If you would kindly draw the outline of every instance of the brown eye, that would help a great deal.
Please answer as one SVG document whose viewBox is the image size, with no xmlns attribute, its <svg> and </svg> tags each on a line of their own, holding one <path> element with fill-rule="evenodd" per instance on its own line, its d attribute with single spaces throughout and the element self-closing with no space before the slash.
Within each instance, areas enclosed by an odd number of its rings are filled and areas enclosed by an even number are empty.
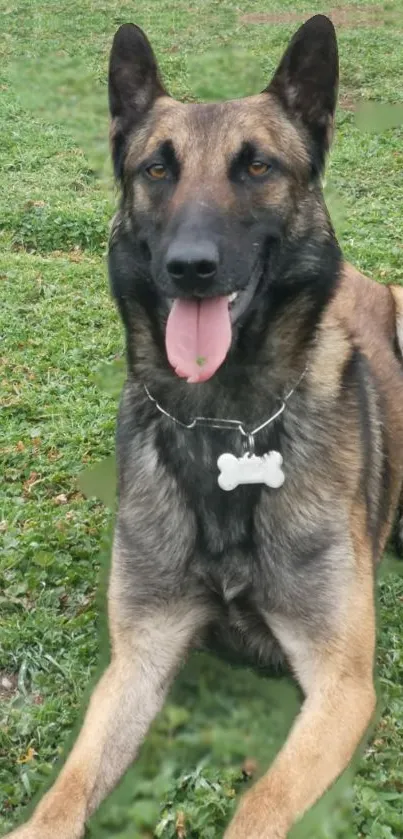
<svg viewBox="0 0 403 839">
<path fill-rule="evenodd" d="M 253 160 L 248 166 L 248 173 L 253 177 L 257 177 L 265 175 L 269 171 L 270 167 L 269 165 L 263 162 L 258 160 Z"/>
<path fill-rule="evenodd" d="M 149 166 L 146 171 L 150 177 L 156 180 L 161 180 L 165 178 L 167 174 L 167 168 L 162 164 L 157 163 Z"/>
</svg>

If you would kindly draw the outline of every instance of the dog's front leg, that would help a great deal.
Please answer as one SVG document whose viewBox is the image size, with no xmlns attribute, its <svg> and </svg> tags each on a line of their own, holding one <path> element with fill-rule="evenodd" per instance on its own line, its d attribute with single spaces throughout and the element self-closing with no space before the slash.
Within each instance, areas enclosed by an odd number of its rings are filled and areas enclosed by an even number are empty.
<svg viewBox="0 0 403 839">
<path fill-rule="evenodd" d="M 134 758 L 151 722 L 161 707 L 173 675 L 201 620 L 201 610 L 193 604 L 181 601 L 168 603 L 162 608 L 152 604 L 148 607 L 142 606 L 138 615 L 124 621 L 119 618 L 119 602 L 111 609 L 110 622 L 112 642 L 112 660 L 93 693 L 81 732 L 71 754 L 55 783 L 40 802 L 29 822 L 9 835 L 15 839 L 78 839 L 83 836 L 86 820 L 117 782 Z"/>
<path fill-rule="evenodd" d="M 313 641 L 302 624 L 277 617 L 269 621 L 287 653 L 290 661 L 306 695 L 306 700 L 285 744 L 268 772 L 243 798 L 233 820 L 225 834 L 225 839 L 284 839 L 293 824 L 323 793 L 347 766 L 368 726 L 375 707 L 375 693 L 373 685 L 374 627 L 373 584 L 370 558 L 365 569 L 355 569 L 355 582 L 350 588 L 345 609 L 340 610 L 338 631 L 326 639 Z"/>
</svg>

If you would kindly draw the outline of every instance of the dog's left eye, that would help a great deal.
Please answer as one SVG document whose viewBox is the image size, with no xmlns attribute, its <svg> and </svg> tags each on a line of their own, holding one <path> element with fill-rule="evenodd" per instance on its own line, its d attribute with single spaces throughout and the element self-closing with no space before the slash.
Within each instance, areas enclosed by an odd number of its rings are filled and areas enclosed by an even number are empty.
<svg viewBox="0 0 403 839">
<path fill-rule="evenodd" d="M 253 160 L 248 166 L 248 173 L 253 177 L 260 177 L 268 173 L 270 169 L 270 165 L 259 160 Z"/>
<path fill-rule="evenodd" d="M 160 180 L 164 179 L 167 175 L 167 169 L 164 165 L 159 163 L 155 163 L 147 167 L 146 172 L 152 179 L 156 180 Z"/>
</svg>

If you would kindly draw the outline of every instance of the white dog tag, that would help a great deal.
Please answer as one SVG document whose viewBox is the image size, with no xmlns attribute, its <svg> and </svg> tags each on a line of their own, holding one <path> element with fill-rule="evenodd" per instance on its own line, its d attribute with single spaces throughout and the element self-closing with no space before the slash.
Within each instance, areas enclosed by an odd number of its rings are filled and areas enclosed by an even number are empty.
<svg viewBox="0 0 403 839">
<path fill-rule="evenodd" d="M 217 465 L 220 472 L 218 479 L 218 484 L 223 490 L 228 491 L 235 489 L 239 484 L 257 484 L 262 483 L 272 488 L 277 488 L 281 487 L 284 481 L 285 477 L 282 467 L 283 461 L 282 455 L 276 451 L 272 451 L 261 456 L 252 455 L 248 453 L 239 458 L 228 452 L 221 454 L 217 461 Z"/>
</svg>

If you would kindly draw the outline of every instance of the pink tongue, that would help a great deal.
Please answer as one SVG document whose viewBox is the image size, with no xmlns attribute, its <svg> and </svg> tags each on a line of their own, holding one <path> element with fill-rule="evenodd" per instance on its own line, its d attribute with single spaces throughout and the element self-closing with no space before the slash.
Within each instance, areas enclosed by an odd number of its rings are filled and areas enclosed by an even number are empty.
<svg viewBox="0 0 403 839">
<path fill-rule="evenodd" d="M 202 382 L 210 378 L 218 369 L 226 357 L 231 341 L 231 326 L 228 297 L 216 297 L 200 301 L 177 299 L 174 303 L 168 318 L 166 330 L 166 348 L 168 359 L 178 376 L 185 378 L 191 383 Z"/>
</svg>

